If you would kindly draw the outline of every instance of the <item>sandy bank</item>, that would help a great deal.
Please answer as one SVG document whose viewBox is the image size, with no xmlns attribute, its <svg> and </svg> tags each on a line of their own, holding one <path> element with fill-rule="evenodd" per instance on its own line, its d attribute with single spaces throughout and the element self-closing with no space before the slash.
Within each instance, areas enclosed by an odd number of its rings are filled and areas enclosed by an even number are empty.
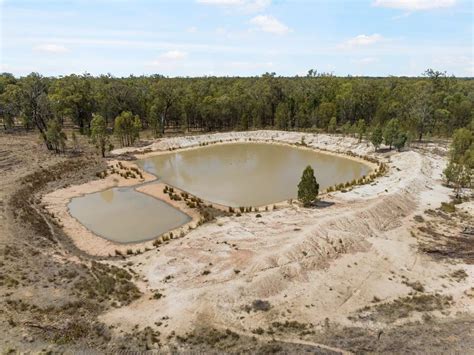
<svg viewBox="0 0 474 355">
<path fill-rule="evenodd" d="M 474 309 L 466 293 L 474 276 L 474 266 L 462 265 L 470 277 L 459 283 L 445 281 L 445 276 L 460 266 L 438 263 L 417 251 L 415 238 L 410 233 L 414 216 L 430 208 L 435 208 L 449 197 L 449 189 L 443 186 L 441 174 L 446 162 L 438 156 L 414 151 L 375 154 L 369 144 L 348 138 L 286 132 L 258 131 L 260 132 L 219 134 L 206 136 L 173 138 L 154 143 L 151 148 L 165 151 L 171 147 L 199 145 L 200 139 L 210 142 L 228 139 L 278 139 L 293 143 L 300 142 L 303 135 L 308 145 L 343 153 L 350 151 L 358 154 L 375 156 L 390 165 L 390 172 L 370 184 L 356 187 L 346 193 L 330 193 L 324 199 L 330 207 L 307 209 L 295 205 L 263 213 L 259 219 L 255 213 L 219 218 L 192 231 L 184 237 L 160 248 L 160 252 L 152 251 L 131 258 L 132 268 L 143 280 L 144 297 L 127 307 L 111 311 L 103 316 L 101 320 L 125 330 L 130 329 L 136 324 L 153 327 L 155 322 L 165 318 L 167 327 L 159 329 L 165 336 L 173 331 L 181 334 L 204 323 L 220 328 L 229 328 L 251 335 L 251 331 L 259 327 L 266 329 L 273 322 L 295 321 L 321 328 L 328 322 L 349 325 L 354 324 L 348 319 L 358 310 L 375 302 L 389 302 L 400 297 L 407 297 L 414 290 L 406 283 L 421 282 L 427 293 L 449 294 L 455 303 L 450 312 L 472 313 Z M 248 312 L 244 310 L 256 299 L 268 301 L 272 308 L 266 312 Z M 364 321 L 363 326 L 379 329 L 383 324 Z M 151 293 L 159 291 L 164 296 L 158 300 L 150 299 Z M 417 320 L 421 316 L 415 313 L 401 321 Z"/>
</svg>

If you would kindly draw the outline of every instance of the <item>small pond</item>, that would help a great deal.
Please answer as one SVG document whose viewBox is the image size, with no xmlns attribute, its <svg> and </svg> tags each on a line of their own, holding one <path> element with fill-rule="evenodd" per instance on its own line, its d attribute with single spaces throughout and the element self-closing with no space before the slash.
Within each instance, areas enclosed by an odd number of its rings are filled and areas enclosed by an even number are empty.
<svg viewBox="0 0 474 355">
<path fill-rule="evenodd" d="M 190 221 L 190 217 L 165 202 L 136 191 L 132 188 L 113 188 L 90 194 L 72 199 L 69 205 L 70 214 L 94 233 L 108 240 L 121 243 L 131 243 L 149 240 L 178 227 Z"/>
<path fill-rule="evenodd" d="M 346 158 L 317 152 L 307 149 L 300 149 L 285 145 L 258 143 L 230 143 L 203 147 L 198 149 L 179 151 L 153 156 L 137 161 L 137 164 L 147 171 L 157 176 L 161 181 L 186 191 L 201 198 L 212 202 L 235 207 L 242 206 L 262 206 L 297 197 L 297 185 L 306 166 L 311 165 L 322 190 L 329 186 L 339 183 L 353 180 L 369 173 L 370 169 L 368 165 Z"/>
</svg>

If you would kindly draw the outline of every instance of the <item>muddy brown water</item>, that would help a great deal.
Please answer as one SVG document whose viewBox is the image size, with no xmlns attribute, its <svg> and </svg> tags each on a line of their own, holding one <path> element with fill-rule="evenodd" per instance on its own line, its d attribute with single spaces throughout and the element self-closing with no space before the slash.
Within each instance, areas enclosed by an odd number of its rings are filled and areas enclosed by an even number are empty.
<svg viewBox="0 0 474 355">
<path fill-rule="evenodd" d="M 145 170 L 157 176 L 161 181 L 179 188 L 208 201 L 234 207 L 243 206 L 263 206 L 297 197 L 297 185 L 306 166 L 311 165 L 315 171 L 315 175 L 320 185 L 320 191 L 331 185 L 356 179 L 371 172 L 369 166 L 351 159 L 313 151 L 308 149 L 299 149 L 291 146 L 260 143 L 231 143 L 204 147 L 197 149 L 173 152 L 138 160 L 137 164 Z"/>
<path fill-rule="evenodd" d="M 297 185 L 306 166 L 312 165 L 321 190 L 329 186 L 358 178 L 369 173 L 370 169 L 367 165 L 350 159 L 289 146 L 259 143 L 230 143 L 158 155 L 136 161 L 143 169 L 157 176 L 160 181 L 170 184 L 208 201 L 234 207 L 243 206 L 262 206 L 297 197 Z M 176 228 L 190 221 L 190 217 L 167 203 L 137 191 L 132 187 L 108 189 L 104 191 L 73 198 L 69 204 L 69 210 L 72 216 L 97 235 L 112 241 L 123 243 L 131 243 L 149 240 Z"/>
<path fill-rule="evenodd" d="M 149 240 L 189 222 L 191 218 L 179 210 L 160 200 L 136 191 L 132 188 L 127 188 L 113 188 L 79 197 L 73 198 L 69 204 L 69 210 L 72 216 L 97 235 L 112 241 L 122 243 L 131 243 Z"/>
</svg>

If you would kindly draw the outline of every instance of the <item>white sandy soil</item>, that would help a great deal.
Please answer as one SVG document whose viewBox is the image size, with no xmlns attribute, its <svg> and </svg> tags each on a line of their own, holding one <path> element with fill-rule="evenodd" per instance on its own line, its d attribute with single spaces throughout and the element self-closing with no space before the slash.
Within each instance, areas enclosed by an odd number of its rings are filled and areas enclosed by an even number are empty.
<svg viewBox="0 0 474 355">
<path fill-rule="evenodd" d="M 437 262 L 417 250 L 415 238 L 410 234 L 414 216 L 449 199 L 450 190 L 442 185 L 442 170 L 447 162 L 439 156 L 418 150 L 398 153 L 375 154 L 372 145 L 349 138 L 288 132 L 258 131 L 163 139 L 141 149 L 121 149 L 114 153 L 132 152 L 136 153 L 194 146 L 200 143 L 230 140 L 280 140 L 286 142 L 300 142 L 302 135 L 310 146 L 337 152 L 351 151 L 361 155 L 369 154 L 387 162 L 390 168 L 388 173 L 371 184 L 357 187 L 346 193 L 339 192 L 326 195 L 324 200 L 335 204 L 324 208 L 307 209 L 295 205 L 263 213 L 261 218 L 257 218 L 255 213 L 219 218 L 192 231 L 185 236 L 151 251 L 114 263 L 123 266 L 131 261 L 131 267 L 140 277 L 140 286 L 146 294 L 131 305 L 110 311 L 101 318 L 104 322 L 115 325 L 117 330 L 131 330 L 137 323 L 140 327 L 153 326 L 157 322 L 163 322 L 167 325 L 158 329 L 165 335 L 173 331 L 180 335 L 202 323 L 246 333 L 260 326 L 265 327 L 273 321 L 295 320 L 322 326 L 327 320 L 349 325 L 348 315 L 371 303 L 374 297 L 386 301 L 405 296 L 413 290 L 403 283 L 402 275 L 412 282 L 419 281 L 424 285 L 426 292 L 438 292 L 452 296 L 455 305 L 441 316 L 448 316 L 457 312 L 473 314 L 474 306 L 467 294 L 474 281 L 474 269 L 472 265 L 461 265 L 469 276 L 459 283 L 441 277 L 461 267 L 443 262 Z M 272 307 L 268 312 L 247 312 L 242 309 L 256 299 L 268 300 Z M 160 292 L 165 296 L 157 300 L 151 297 L 154 292 Z M 463 207 L 472 211 L 472 203 Z M 368 326 L 379 327 L 382 325 L 369 323 Z"/>
</svg>

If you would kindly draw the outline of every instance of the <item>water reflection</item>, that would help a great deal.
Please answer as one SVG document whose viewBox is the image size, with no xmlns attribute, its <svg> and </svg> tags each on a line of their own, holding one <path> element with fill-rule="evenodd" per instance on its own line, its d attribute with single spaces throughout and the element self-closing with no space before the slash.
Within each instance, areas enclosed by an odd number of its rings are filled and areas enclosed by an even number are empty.
<svg viewBox="0 0 474 355">
<path fill-rule="evenodd" d="M 110 203 L 113 201 L 114 197 L 114 189 L 108 189 L 103 191 L 102 192 L 101 190 L 100 195 L 104 201 Z"/>
</svg>

